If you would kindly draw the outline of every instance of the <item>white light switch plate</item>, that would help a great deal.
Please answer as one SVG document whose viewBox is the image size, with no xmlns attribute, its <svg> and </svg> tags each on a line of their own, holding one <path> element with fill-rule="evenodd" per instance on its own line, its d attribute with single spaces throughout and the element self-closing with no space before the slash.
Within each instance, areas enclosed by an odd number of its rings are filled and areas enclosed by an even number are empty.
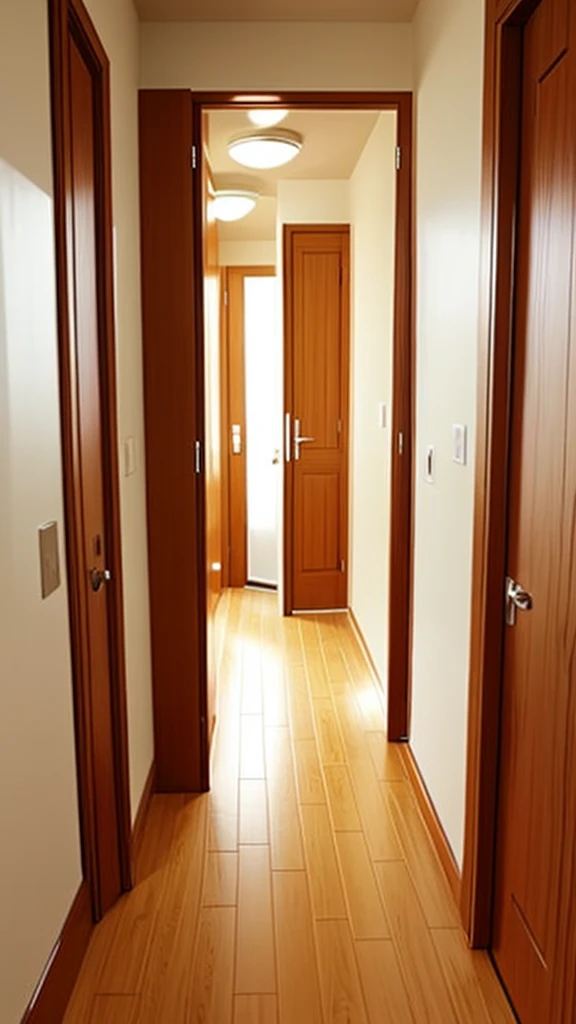
<svg viewBox="0 0 576 1024">
<path fill-rule="evenodd" d="M 378 424 L 381 429 L 385 429 L 387 426 L 387 407 L 385 403 L 379 403 L 378 410 Z"/>
<path fill-rule="evenodd" d="M 465 466 L 467 463 L 467 429 L 466 425 L 460 424 L 452 424 L 453 446 L 453 461 L 458 464 Z"/>
</svg>

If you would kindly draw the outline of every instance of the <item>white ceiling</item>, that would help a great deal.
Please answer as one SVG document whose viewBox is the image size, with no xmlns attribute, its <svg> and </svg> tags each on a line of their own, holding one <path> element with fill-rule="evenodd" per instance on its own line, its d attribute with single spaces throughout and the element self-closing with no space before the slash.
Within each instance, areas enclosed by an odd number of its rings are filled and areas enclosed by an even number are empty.
<svg viewBox="0 0 576 1024">
<path fill-rule="evenodd" d="M 241 0 L 184 0 L 136 0 L 136 6 L 141 20 L 162 22 L 179 21 L 235 22 L 239 21 L 342 22 L 395 22 L 410 21 L 417 5 L 417 0 Z"/>
<path fill-rule="evenodd" d="M 216 110 L 209 113 L 208 151 L 216 187 L 235 187 L 255 188 L 262 196 L 253 212 L 240 222 L 219 224 L 221 240 L 271 240 L 275 237 L 277 184 L 279 180 L 347 179 L 351 176 L 379 116 L 379 111 L 291 111 L 279 127 L 299 132 L 304 140 L 302 151 L 291 163 L 275 170 L 251 172 L 231 159 L 227 151 L 227 142 L 234 135 L 253 128 L 244 110 Z"/>
</svg>

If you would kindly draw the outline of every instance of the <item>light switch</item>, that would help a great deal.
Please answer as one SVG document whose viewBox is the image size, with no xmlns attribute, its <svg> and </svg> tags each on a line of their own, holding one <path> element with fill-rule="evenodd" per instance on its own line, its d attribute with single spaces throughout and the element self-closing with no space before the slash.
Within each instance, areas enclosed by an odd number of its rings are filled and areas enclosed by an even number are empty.
<svg viewBox="0 0 576 1024">
<path fill-rule="evenodd" d="M 466 425 L 460 424 L 452 424 L 453 444 L 453 461 L 458 464 L 465 466 L 467 463 L 467 429 Z"/>
<path fill-rule="evenodd" d="M 385 429 L 387 426 L 387 407 L 385 403 L 379 403 L 378 410 L 378 421 L 380 429 Z"/>
<path fill-rule="evenodd" d="M 134 474 L 136 470 L 136 443 L 134 437 L 127 437 L 124 442 L 124 475 L 127 477 Z"/>
<path fill-rule="evenodd" d="M 426 482 L 430 484 L 434 483 L 434 470 L 435 450 L 433 445 L 428 445 L 426 451 L 424 476 Z"/>
<path fill-rule="evenodd" d="M 46 598 L 60 587 L 60 575 L 57 522 L 51 521 L 40 526 L 38 531 L 39 540 L 41 586 L 42 599 Z"/>
</svg>

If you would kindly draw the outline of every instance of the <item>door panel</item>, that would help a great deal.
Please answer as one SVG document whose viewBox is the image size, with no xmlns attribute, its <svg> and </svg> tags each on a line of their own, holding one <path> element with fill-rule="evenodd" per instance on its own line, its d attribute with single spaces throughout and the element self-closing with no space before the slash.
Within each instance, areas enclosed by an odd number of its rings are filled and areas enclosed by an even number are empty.
<svg viewBox="0 0 576 1024">
<path fill-rule="evenodd" d="M 552 1020 L 555 987 L 563 970 L 564 950 L 558 941 L 558 924 L 564 899 L 574 900 L 573 891 L 562 893 L 563 864 L 573 855 L 567 846 L 566 823 L 576 815 L 576 792 L 567 786 L 567 752 L 576 734 L 570 707 L 574 670 L 566 613 L 566 577 L 574 571 L 574 548 L 567 535 L 566 517 L 575 515 L 565 504 L 567 469 L 575 454 L 568 427 L 568 383 L 575 374 L 571 309 L 573 297 L 576 149 L 574 130 L 576 84 L 574 30 L 569 40 L 566 0 L 544 0 L 526 27 L 524 60 L 522 170 L 518 248 L 513 410 L 511 444 L 508 572 L 532 597 L 532 610 L 516 612 L 516 624 L 506 630 L 501 748 L 501 765 L 493 953 L 523 1024 Z"/>
<path fill-rule="evenodd" d="M 77 377 L 77 454 L 81 493 L 81 565 L 83 569 L 87 614 L 86 662 L 88 669 L 95 807 L 95 837 L 99 870 L 99 909 L 104 913 L 120 894 L 122 887 L 118 836 L 119 832 L 113 741 L 108 593 L 106 583 L 94 591 L 90 577 L 91 570 L 102 571 L 107 567 L 106 528 L 104 508 L 102 403 L 99 352 L 99 319 L 96 256 L 97 247 L 94 130 L 94 96 L 92 76 L 75 43 L 70 42 L 71 136 L 71 191 L 69 197 L 73 215 L 73 247 L 74 317 L 73 330 Z"/>
<path fill-rule="evenodd" d="M 285 334 L 286 408 L 291 415 L 292 431 L 290 461 L 286 463 L 285 522 L 286 610 L 345 607 L 347 602 L 348 419 L 349 345 L 349 232 L 347 227 L 287 227 L 285 243 L 286 287 L 286 330 Z M 306 439 L 300 445 L 296 441 L 297 431 Z"/>
</svg>

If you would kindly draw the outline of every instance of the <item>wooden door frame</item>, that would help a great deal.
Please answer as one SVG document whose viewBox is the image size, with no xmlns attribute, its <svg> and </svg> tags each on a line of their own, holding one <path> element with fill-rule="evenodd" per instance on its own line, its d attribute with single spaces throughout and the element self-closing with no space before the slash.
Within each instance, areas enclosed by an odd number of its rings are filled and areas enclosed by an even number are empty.
<svg viewBox="0 0 576 1024">
<path fill-rule="evenodd" d="M 220 352 L 221 378 L 222 477 L 222 534 L 223 542 L 222 559 L 223 587 L 231 586 L 231 510 L 230 506 L 231 494 L 231 431 L 232 419 L 230 415 L 230 344 L 231 334 L 230 319 L 233 311 L 231 281 L 234 276 L 243 280 L 248 277 L 277 277 L 276 267 L 268 265 L 227 265 L 221 267 L 221 348 Z M 248 581 L 247 539 L 248 521 L 244 513 L 244 524 L 246 555 L 246 583 Z M 242 351 L 245 352 L 243 331 Z"/>
<path fill-rule="evenodd" d="M 338 234 L 346 236 L 346 248 L 340 251 L 346 253 L 346 273 L 342 275 L 341 282 L 346 288 L 346 293 L 341 286 L 340 302 L 344 309 L 341 314 L 344 318 L 343 340 L 345 369 L 342 381 L 341 408 L 343 416 L 343 436 L 347 451 L 345 470 L 345 507 L 341 512 L 343 522 L 344 548 L 342 553 L 346 563 L 347 587 L 346 608 L 349 600 L 349 535 L 350 467 L 351 452 L 350 439 L 350 397 L 351 325 L 350 320 L 351 302 L 350 289 L 351 235 L 350 224 L 314 223 L 299 224 L 283 224 L 282 250 L 283 254 L 283 389 L 284 411 L 294 410 L 294 384 L 293 361 L 294 330 L 293 319 L 294 275 L 293 242 L 296 235 L 304 233 L 323 234 Z M 288 462 L 286 446 L 292 443 L 285 437 L 284 442 L 283 477 L 283 594 L 284 616 L 293 615 L 294 597 L 294 469 L 292 453 Z"/>
<path fill-rule="evenodd" d="M 416 468 L 415 439 L 415 323 L 414 281 L 415 273 L 413 154 L 413 96 L 411 92 L 288 92 L 250 94 L 231 92 L 192 92 L 197 131 L 195 135 L 197 156 L 202 160 L 201 114 L 205 109 L 246 109 L 258 103 L 271 107 L 310 110 L 365 110 L 394 111 L 397 115 L 397 143 L 401 152 L 401 161 L 397 176 L 396 211 L 394 320 L 392 403 L 391 490 L 390 594 L 395 596 L 389 603 L 388 737 L 392 742 L 409 738 L 412 679 L 413 562 L 414 536 L 414 484 Z M 196 297 L 201 299 L 201 282 L 196 272 Z M 202 308 L 200 305 L 198 325 L 201 331 Z M 401 452 L 399 443 L 400 434 L 403 440 Z"/>
<path fill-rule="evenodd" d="M 83 875 L 90 888 L 93 918 L 101 918 L 99 870 L 95 838 L 96 825 L 94 752 L 91 743 L 88 654 L 87 595 L 80 535 L 81 487 L 76 416 L 77 387 L 73 329 L 74 310 L 72 244 L 66 198 L 70 181 L 71 141 L 69 128 L 70 90 L 68 59 L 68 36 L 70 31 L 93 73 L 97 95 L 95 122 L 98 201 L 96 223 L 100 369 L 102 405 L 104 501 L 107 530 L 107 556 L 112 579 L 108 594 L 111 659 L 111 700 L 121 888 L 128 890 L 132 885 L 130 855 L 131 822 L 128 755 L 123 600 L 116 390 L 110 112 L 110 63 L 82 0 L 50 0 L 49 15 L 50 30 L 58 337 L 66 551 L 69 601 L 78 791 Z"/>
<path fill-rule="evenodd" d="M 462 920 L 472 946 L 488 947 L 491 941 L 494 882 L 505 609 L 504 602 L 507 543 L 509 437 L 511 406 L 516 229 L 518 212 L 522 89 L 522 29 L 540 0 L 487 0 L 484 89 L 483 172 L 481 227 L 482 244 L 475 497 L 465 830 L 461 898 Z"/>
</svg>

